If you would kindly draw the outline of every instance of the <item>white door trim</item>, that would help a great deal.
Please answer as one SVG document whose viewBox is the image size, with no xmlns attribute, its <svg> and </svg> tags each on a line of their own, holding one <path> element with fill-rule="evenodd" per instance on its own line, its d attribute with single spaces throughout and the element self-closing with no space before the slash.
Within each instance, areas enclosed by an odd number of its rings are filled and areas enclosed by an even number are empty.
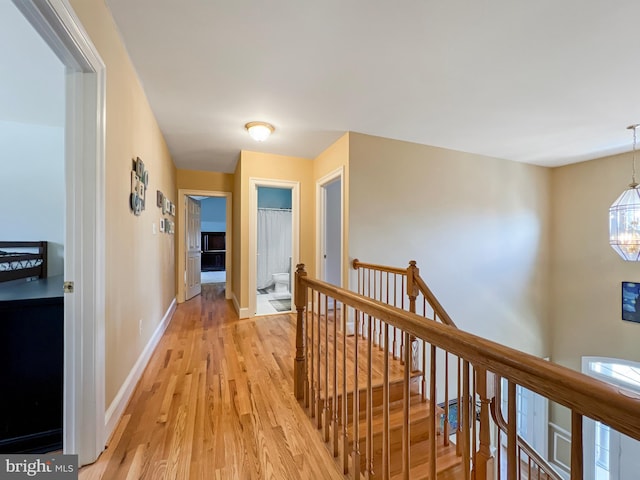
<svg viewBox="0 0 640 480">
<path fill-rule="evenodd" d="M 186 286 L 185 282 L 186 266 L 185 262 L 186 256 L 186 233 L 185 210 L 186 207 L 185 196 L 189 195 L 215 197 L 224 197 L 226 200 L 226 242 L 225 265 L 226 276 L 225 293 L 225 299 L 232 299 L 232 276 L 231 265 L 233 240 L 232 233 L 232 193 L 228 192 L 188 189 L 178 189 L 178 224 L 180 233 L 178 236 L 178 257 L 177 266 L 178 270 L 177 285 L 177 299 L 178 303 L 183 303 L 185 299 Z"/>
<path fill-rule="evenodd" d="M 325 265 L 323 259 L 323 253 L 325 249 L 326 226 L 324 221 L 326 205 L 326 191 L 325 187 L 329 184 L 339 179 L 341 183 L 340 222 L 341 230 L 340 253 L 340 287 L 344 287 L 344 198 L 345 194 L 344 175 L 344 165 L 340 167 L 317 180 L 316 185 L 316 230 L 317 234 L 316 243 L 316 258 L 317 278 L 324 279 L 324 273 Z"/>
<path fill-rule="evenodd" d="M 300 222 L 299 218 L 300 210 L 300 182 L 294 181 L 265 179 L 250 177 L 249 182 L 249 280 L 248 286 L 249 290 L 249 316 L 253 318 L 256 314 L 257 290 L 257 216 L 258 202 L 257 187 L 265 187 L 291 189 L 292 193 L 292 269 L 294 269 L 299 262 L 299 250 Z M 291 290 L 292 298 L 295 298 L 295 283 L 292 277 L 291 286 Z"/>
<path fill-rule="evenodd" d="M 105 186 L 105 65 L 67 0 L 14 0 L 15 4 L 67 68 L 65 146 L 66 213 L 65 238 L 65 280 L 75 282 L 75 293 L 65 295 L 63 415 L 63 452 L 79 454 L 79 465 L 93 462 L 104 448 L 106 436 L 104 363 L 105 353 L 104 315 L 105 309 Z"/>
</svg>

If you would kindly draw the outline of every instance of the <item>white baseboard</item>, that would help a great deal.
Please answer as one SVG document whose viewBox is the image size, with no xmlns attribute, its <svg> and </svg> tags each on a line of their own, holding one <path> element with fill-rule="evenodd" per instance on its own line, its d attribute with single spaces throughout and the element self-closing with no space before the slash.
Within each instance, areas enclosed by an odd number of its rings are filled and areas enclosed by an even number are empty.
<svg viewBox="0 0 640 480">
<path fill-rule="evenodd" d="M 233 293 L 233 299 L 232 297 L 234 308 L 240 319 L 248 318 L 250 317 L 248 308 L 240 308 L 240 306 L 236 296 Z"/>
<path fill-rule="evenodd" d="M 176 299 L 174 298 L 169 307 L 162 320 L 151 337 L 114 399 L 105 413 L 105 439 L 109 439 L 122 415 L 134 390 L 144 371 L 152 354 L 157 346 L 171 319 L 176 308 Z"/>
</svg>

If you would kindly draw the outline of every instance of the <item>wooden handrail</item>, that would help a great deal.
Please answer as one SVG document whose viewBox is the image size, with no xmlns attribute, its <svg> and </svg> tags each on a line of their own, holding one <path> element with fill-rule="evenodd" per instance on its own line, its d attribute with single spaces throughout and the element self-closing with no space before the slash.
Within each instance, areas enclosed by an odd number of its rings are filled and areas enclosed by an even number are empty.
<svg viewBox="0 0 640 480">
<path fill-rule="evenodd" d="M 564 367 L 443 324 L 432 322 L 424 322 L 424 317 L 373 300 L 324 282 L 298 275 L 298 288 L 310 288 L 350 306 L 364 314 L 372 316 L 441 348 L 470 362 L 475 366 L 484 368 L 527 388 L 571 409 L 576 414 L 583 415 L 602 422 L 619 431 L 636 439 L 640 439 L 640 399 L 625 391 Z M 307 305 L 296 305 L 298 312 Z"/>
<path fill-rule="evenodd" d="M 354 270 L 362 269 L 366 269 L 388 273 L 404 275 L 410 277 L 408 272 L 412 272 L 412 280 L 417 288 L 422 293 L 433 309 L 437 318 L 443 323 L 455 327 L 455 323 L 420 276 L 415 261 L 411 261 L 409 268 L 404 269 L 402 268 L 366 263 L 361 262 L 357 259 L 352 260 L 352 266 Z"/>
<path fill-rule="evenodd" d="M 523 438 L 519 435 L 517 435 L 517 444 L 526 454 L 530 458 L 536 463 L 551 480 L 564 480 L 549 463 Z M 494 422 L 502 432 L 508 432 L 508 425 L 502 414 L 499 403 L 501 396 L 501 392 L 500 377 L 495 376 L 495 384 L 494 388 L 495 396 L 491 399 L 490 408 L 491 415 Z"/>
<path fill-rule="evenodd" d="M 385 266 L 379 265 L 360 262 L 357 258 L 352 261 L 352 268 L 356 270 L 363 268 L 391 273 L 400 274 L 406 274 L 407 273 L 406 269 L 395 267 Z"/>
<path fill-rule="evenodd" d="M 448 314 L 437 299 L 433 293 L 428 287 L 422 278 L 418 274 L 414 279 L 414 280 L 418 288 L 430 304 L 436 313 L 437 317 L 445 324 L 457 328 L 455 323 Z"/>
</svg>

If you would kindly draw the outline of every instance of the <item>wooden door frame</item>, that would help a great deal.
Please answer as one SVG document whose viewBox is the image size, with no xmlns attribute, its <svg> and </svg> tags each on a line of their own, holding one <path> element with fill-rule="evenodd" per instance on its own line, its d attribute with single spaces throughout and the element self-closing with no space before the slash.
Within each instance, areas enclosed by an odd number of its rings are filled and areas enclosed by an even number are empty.
<svg viewBox="0 0 640 480">
<path fill-rule="evenodd" d="M 279 180 L 251 177 L 249 181 L 249 260 L 248 264 L 249 270 L 249 278 L 248 285 L 249 293 L 248 316 L 253 318 L 256 314 L 257 302 L 257 221 L 258 199 L 257 191 L 258 187 L 280 188 L 291 190 L 292 200 L 292 250 L 291 255 L 292 259 L 291 284 L 291 290 L 292 299 L 294 298 L 295 282 L 293 278 L 295 271 L 295 267 L 299 262 L 300 228 L 300 181 Z"/>
<path fill-rule="evenodd" d="M 75 284 L 75 293 L 65 294 L 64 305 L 63 442 L 63 452 L 69 454 L 79 454 L 79 466 L 93 462 L 104 448 L 106 436 L 105 387 L 105 114 L 106 66 L 67 0 L 13 0 L 16 6 L 66 67 L 65 181 L 66 185 L 66 201 L 64 279 Z"/>
<path fill-rule="evenodd" d="M 176 264 L 177 272 L 176 278 L 177 288 L 177 303 L 184 303 L 186 295 L 186 226 L 185 209 L 186 207 L 185 196 L 195 196 L 222 197 L 226 199 L 226 238 L 225 271 L 226 272 L 225 295 L 225 299 L 232 299 L 232 280 L 231 263 L 233 247 L 232 224 L 232 193 L 230 192 L 187 189 L 178 189 L 178 229 L 177 233 L 178 241 L 177 260 Z"/>
</svg>

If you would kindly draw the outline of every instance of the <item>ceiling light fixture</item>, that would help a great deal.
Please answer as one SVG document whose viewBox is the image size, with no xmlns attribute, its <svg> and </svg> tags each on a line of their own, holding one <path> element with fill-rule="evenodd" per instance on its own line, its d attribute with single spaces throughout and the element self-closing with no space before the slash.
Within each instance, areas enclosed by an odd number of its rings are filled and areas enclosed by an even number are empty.
<svg viewBox="0 0 640 480">
<path fill-rule="evenodd" d="M 640 124 L 635 124 L 626 128 L 633 131 L 632 179 L 628 187 L 616 200 L 611 206 L 609 210 L 609 222 L 610 244 L 615 251 L 626 261 L 640 261 L 640 191 L 635 177 L 636 169 L 636 156 L 637 130 Z"/>
<path fill-rule="evenodd" d="M 274 126 L 268 123 L 259 121 L 254 121 L 246 124 L 245 128 L 253 139 L 259 142 L 265 141 L 269 136 L 275 130 Z"/>
</svg>

